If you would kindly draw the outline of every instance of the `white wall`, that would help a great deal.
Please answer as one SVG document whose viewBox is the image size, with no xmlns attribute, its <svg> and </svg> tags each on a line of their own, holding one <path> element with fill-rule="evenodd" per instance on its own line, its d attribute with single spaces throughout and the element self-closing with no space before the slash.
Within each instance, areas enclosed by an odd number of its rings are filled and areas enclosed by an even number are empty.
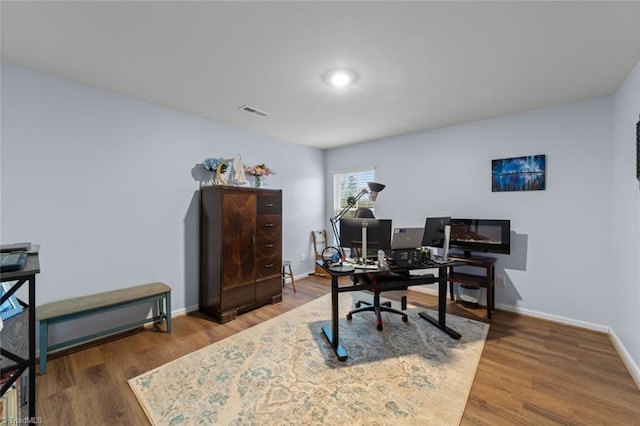
<svg viewBox="0 0 640 426">
<path fill-rule="evenodd" d="M 395 226 L 423 226 L 426 216 L 446 216 L 512 220 L 512 255 L 498 255 L 497 274 L 506 274 L 506 286 L 496 288 L 496 303 L 501 307 L 605 331 L 611 322 L 612 302 L 611 250 L 611 211 L 613 108 L 613 97 L 605 97 L 477 122 L 381 140 L 330 150 L 327 155 L 327 208 L 331 208 L 330 178 L 334 171 L 347 168 L 376 165 L 376 181 L 388 185 L 376 201 L 377 218 L 392 218 Z M 534 154 L 547 154 L 547 191 L 492 193 L 491 188 L 491 160 Z"/>
<path fill-rule="evenodd" d="M 640 63 L 638 63 L 615 95 L 614 110 L 613 171 L 612 194 L 613 207 L 612 212 L 614 261 L 611 266 L 613 305 L 611 325 L 616 341 L 633 361 L 627 360 L 631 370 L 636 372 L 636 381 L 640 383 L 640 325 L 640 184 L 636 178 L 636 124 L 640 118 Z"/>
<path fill-rule="evenodd" d="M 2 243 L 28 241 L 42 244 L 40 259 L 42 272 L 37 279 L 37 304 L 154 281 L 163 281 L 173 286 L 173 310 L 178 311 L 198 306 L 198 179 L 201 169 L 196 165 L 208 157 L 232 157 L 240 153 L 245 164 L 266 163 L 278 173 L 267 179 L 267 187 L 283 189 L 283 256 L 292 260 L 294 273 L 300 274 L 314 270 L 309 232 L 324 226 L 324 151 L 260 135 L 179 112 L 74 83 L 2 62 L 1 239 Z M 306 254 L 306 261 L 300 262 L 300 253 Z"/>
</svg>

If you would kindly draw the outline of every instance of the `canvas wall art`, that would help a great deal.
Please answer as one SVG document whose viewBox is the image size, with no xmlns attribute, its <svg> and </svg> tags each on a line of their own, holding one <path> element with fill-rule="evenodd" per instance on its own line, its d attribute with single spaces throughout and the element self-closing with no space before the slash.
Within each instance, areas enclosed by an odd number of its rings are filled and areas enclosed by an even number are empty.
<svg viewBox="0 0 640 426">
<path fill-rule="evenodd" d="M 546 155 L 536 155 L 492 160 L 492 192 L 515 191 L 525 191 L 546 190 Z"/>
</svg>

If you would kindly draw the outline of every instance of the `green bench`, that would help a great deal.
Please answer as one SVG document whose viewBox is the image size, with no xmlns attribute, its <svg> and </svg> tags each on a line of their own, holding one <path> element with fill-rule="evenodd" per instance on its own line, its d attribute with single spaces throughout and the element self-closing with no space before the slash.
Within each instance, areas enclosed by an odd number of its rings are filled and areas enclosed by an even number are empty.
<svg viewBox="0 0 640 426">
<path fill-rule="evenodd" d="M 151 322 L 159 323 L 166 319 L 166 332 L 171 333 L 171 287 L 164 283 L 156 282 L 90 295 L 66 299 L 44 304 L 36 308 L 36 318 L 39 322 L 40 362 L 40 375 L 46 374 L 47 355 L 49 351 L 102 337 Z M 152 317 L 137 321 L 96 333 L 49 345 L 48 340 L 48 329 L 49 325 L 68 321 L 117 309 L 152 301 L 158 301 L 158 314 Z"/>
</svg>

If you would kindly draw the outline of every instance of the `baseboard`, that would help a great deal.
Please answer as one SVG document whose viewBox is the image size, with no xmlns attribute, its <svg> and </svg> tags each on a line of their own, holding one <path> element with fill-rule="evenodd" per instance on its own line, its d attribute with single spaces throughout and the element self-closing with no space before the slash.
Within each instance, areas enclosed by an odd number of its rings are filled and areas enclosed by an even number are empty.
<svg viewBox="0 0 640 426">
<path fill-rule="evenodd" d="M 563 324 L 608 334 L 610 330 L 609 327 L 604 325 L 577 320 L 571 318 L 545 313 L 528 309 L 525 309 L 502 304 L 496 304 L 496 309 L 519 314 L 542 319 Z"/>
<path fill-rule="evenodd" d="M 565 317 L 545 313 L 527 309 L 520 308 L 502 304 L 496 304 L 496 309 L 504 311 L 552 321 L 554 322 L 573 326 L 603 333 L 609 333 L 609 327 L 603 325 L 581 321 Z M 435 287 L 429 288 L 422 286 L 415 286 L 410 288 L 410 291 L 414 291 L 428 294 L 437 295 L 438 291 Z"/>
<path fill-rule="evenodd" d="M 637 363 L 633 360 L 631 356 L 613 329 L 609 329 L 609 335 L 612 342 L 617 351 L 638 387 L 640 389 L 640 368 Z"/>
<path fill-rule="evenodd" d="M 301 274 L 294 275 L 295 280 L 300 280 L 309 276 L 310 275 L 312 275 L 313 271 L 312 272 L 308 272 Z M 285 278 L 285 283 L 290 283 L 291 281 L 292 280 L 288 277 Z"/>
<path fill-rule="evenodd" d="M 437 296 L 438 292 L 437 287 L 436 289 L 435 284 L 426 284 L 428 285 L 412 286 L 407 290 L 410 291 L 416 291 L 416 292 L 429 294 Z M 432 287 L 427 287 L 427 286 L 431 286 Z"/>
<path fill-rule="evenodd" d="M 640 389 L 640 368 L 630 355 L 626 348 L 613 329 L 607 326 L 573 319 L 561 316 L 544 313 L 537 311 L 510 306 L 502 304 L 496 304 L 496 309 L 509 312 L 532 317 L 546 320 L 562 324 L 608 334 L 615 348 L 628 370 L 636 384 Z M 415 291 L 435 295 L 439 294 L 436 288 L 426 288 L 421 286 L 411 287 L 410 291 Z"/>
<path fill-rule="evenodd" d="M 194 305 L 180 310 L 175 313 L 172 313 L 173 316 L 180 315 L 185 315 L 192 312 L 200 310 L 199 309 L 199 305 Z"/>
</svg>

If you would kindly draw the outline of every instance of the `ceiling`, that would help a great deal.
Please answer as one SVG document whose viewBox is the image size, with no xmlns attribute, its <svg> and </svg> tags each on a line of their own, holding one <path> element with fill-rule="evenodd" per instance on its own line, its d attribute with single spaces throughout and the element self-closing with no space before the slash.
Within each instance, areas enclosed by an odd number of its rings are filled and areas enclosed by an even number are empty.
<svg viewBox="0 0 640 426">
<path fill-rule="evenodd" d="M 279 138 L 322 149 L 489 118 L 614 93 L 640 58 L 640 1 L 616 2 L 429 2 L 244 1 L 236 2 L 139 1 L 133 2 L 21 2 L 1 1 L 2 59 L 84 84 Z M 330 88 L 321 78 L 328 68 L 347 67 L 359 72 L 357 84 L 345 89 Z M 238 109 L 246 104 L 270 114 L 264 118 Z"/>
</svg>

